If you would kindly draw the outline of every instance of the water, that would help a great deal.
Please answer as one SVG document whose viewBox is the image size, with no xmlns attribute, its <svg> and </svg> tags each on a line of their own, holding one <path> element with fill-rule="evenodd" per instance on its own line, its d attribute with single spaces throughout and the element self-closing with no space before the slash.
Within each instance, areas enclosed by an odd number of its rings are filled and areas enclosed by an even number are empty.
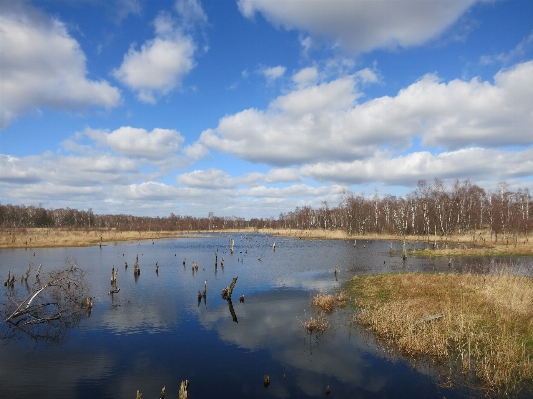
<svg viewBox="0 0 533 399">
<path fill-rule="evenodd" d="M 139 389 L 145 398 L 157 398 L 162 387 L 166 386 L 167 397 L 176 397 L 182 378 L 190 381 L 190 398 L 301 398 L 325 396 L 325 386 L 331 386 L 331 398 L 385 398 L 470 397 L 478 394 L 466 388 L 447 389 L 439 386 L 436 371 L 427 367 L 414 367 L 403 360 L 383 356 L 369 335 L 355 326 L 350 326 L 350 311 L 338 310 L 330 317 L 331 329 L 321 336 L 308 335 L 300 323 L 316 313 L 310 305 L 310 296 L 319 291 L 333 292 L 346 280 L 357 274 L 410 271 L 442 271 L 467 269 L 473 263 L 481 270 L 490 260 L 454 260 L 450 267 L 447 259 L 409 258 L 405 263 L 399 255 L 400 245 L 396 243 L 392 257 L 389 251 L 389 242 L 359 240 L 355 248 L 352 241 L 311 241 L 254 235 L 243 236 L 234 234 L 235 250 L 233 256 L 229 251 L 230 236 L 218 235 L 206 237 L 120 243 L 99 247 L 0 251 L 0 281 L 5 281 L 8 270 L 20 277 L 25 272 L 29 261 L 35 265 L 29 278 L 33 281 L 37 265 L 43 264 L 41 276 L 52 269 L 63 268 L 67 258 L 88 272 L 87 277 L 94 301 L 92 312 L 54 342 L 39 342 L 20 334 L 0 340 L 0 398 L 133 398 Z M 232 297 L 233 316 L 229 304 L 221 296 L 221 290 L 239 276 Z M 111 270 L 113 266 L 119 270 L 117 278 L 119 294 L 109 295 Z M 202 289 L 207 279 L 207 301 L 198 302 L 197 292 Z M 138 279 L 133 278 L 133 265 L 138 254 L 141 273 Z M 264 374 L 269 374 L 271 383 L 267 389 L 263 385 Z M 192 270 L 192 262 L 199 262 L 198 272 Z M 24 291 L 25 285 L 17 282 L 15 288 Z M 218 267 L 215 269 L 215 252 L 218 256 Z M 241 295 L 245 297 L 245 303 L 238 302 Z M 1 285 L 2 295 L 8 290 Z M 270 247 L 275 240 L 276 251 Z M 408 244 L 412 248 L 420 244 Z"/>
</svg>

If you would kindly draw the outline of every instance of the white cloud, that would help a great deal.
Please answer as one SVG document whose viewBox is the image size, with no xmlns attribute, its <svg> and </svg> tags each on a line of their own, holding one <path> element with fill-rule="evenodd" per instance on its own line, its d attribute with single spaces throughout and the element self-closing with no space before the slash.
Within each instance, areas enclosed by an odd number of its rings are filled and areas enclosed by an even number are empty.
<svg viewBox="0 0 533 399">
<path fill-rule="evenodd" d="M 181 85 L 181 81 L 195 65 L 194 54 L 196 47 L 191 36 L 185 34 L 177 28 L 170 14 L 161 12 L 154 22 L 156 38 L 146 42 L 141 46 L 140 50 L 136 50 L 133 43 L 126 55 L 120 68 L 113 70 L 113 76 L 131 89 L 137 92 L 138 99 L 143 102 L 156 104 L 156 95 L 165 95 L 175 88 Z"/>
<path fill-rule="evenodd" d="M 139 158 L 144 158 L 153 161 L 164 160 L 169 157 L 175 155 L 184 140 L 180 133 L 174 130 L 168 129 L 155 128 L 150 132 L 141 128 L 135 128 L 128 126 L 124 126 L 111 132 L 91 129 L 86 129 L 84 134 L 101 145 L 108 146 L 115 152 L 128 157 Z"/>
<path fill-rule="evenodd" d="M 387 48 L 406 47 L 420 45 L 436 37 L 457 20 L 477 0 L 420 1 L 416 0 L 390 1 L 385 4 L 379 1 L 357 0 L 347 1 L 341 0 L 295 1 L 245 0 L 238 0 L 239 9 L 245 17 L 252 18 L 257 11 L 273 24 L 289 30 L 295 29 L 307 32 L 313 37 L 324 38 L 332 42 L 334 46 L 340 46 L 352 53 L 360 53 L 379 48 Z M 305 49 L 309 46 L 303 44 Z"/>
<path fill-rule="evenodd" d="M 3 98 L 10 101 L 0 101 L 0 129 L 4 128 L 16 117 L 27 113 L 39 107 L 44 107 L 59 110 L 74 110 L 85 109 L 92 106 L 115 107 L 121 103 L 120 91 L 104 80 L 96 81 L 87 79 L 86 58 L 78 43 L 70 36 L 64 23 L 56 19 L 52 19 L 22 2 L 0 2 L 0 90 Z"/>
<path fill-rule="evenodd" d="M 299 40 L 302 47 L 302 51 L 305 56 L 307 56 L 309 51 L 311 48 L 313 44 L 312 38 L 308 36 L 304 37 L 300 37 L 300 39 Z"/>
<path fill-rule="evenodd" d="M 76 186 L 88 186 L 115 183 L 126 183 L 129 175 L 134 175 L 138 173 L 139 168 L 134 161 L 122 158 L 113 157 L 106 154 L 93 154 L 85 156 L 61 156 L 49 153 L 39 156 L 18 157 L 0 154 L 0 181 L 20 184 L 46 181 L 53 184 Z"/>
<path fill-rule="evenodd" d="M 314 67 L 308 67 L 299 71 L 292 76 L 292 79 L 298 88 L 304 88 L 316 84 L 318 80 L 318 70 Z"/>
<path fill-rule="evenodd" d="M 399 122 L 405 123 L 410 119 L 415 120 L 419 126 L 417 130 L 422 134 L 424 146 L 439 146 L 449 149 L 456 149 L 462 146 L 474 145 L 493 146 L 528 145 L 532 144 L 531 127 L 533 123 L 533 98 L 530 94 L 533 90 L 533 60 L 499 72 L 495 75 L 494 84 L 475 78 L 469 81 L 455 80 L 442 84 L 434 75 L 428 75 L 399 93 L 389 105 L 388 110 L 394 112 L 403 112 L 404 115 Z"/>
<path fill-rule="evenodd" d="M 437 146 L 451 151 L 466 146 L 486 146 L 493 147 L 518 145 L 527 146 L 532 144 L 531 131 L 533 124 L 533 98 L 530 94 L 533 90 L 533 60 L 499 72 L 495 76 L 494 83 L 477 79 L 466 81 L 456 79 L 447 83 L 442 82 L 434 75 L 427 75 L 399 92 L 395 97 L 387 96 L 356 104 L 355 76 L 346 77 L 327 83 L 295 90 L 274 100 L 266 111 L 250 109 L 222 118 L 215 129 L 208 129 L 201 134 L 200 141 L 210 148 L 233 154 L 245 160 L 278 166 L 297 165 L 334 161 L 349 162 L 358 159 L 370 158 L 383 147 L 399 151 L 407 150 L 415 137 L 421 137 L 423 146 Z"/>
<path fill-rule="evenodd" d="M 485 149 L 476 147 L 441 153 L 436 155 L 426 151 L 414 152 L 404 156 L 393 157 L 387 153 L 377 153 L 370 159 L 347 162 L 340 162 L 318 163 L 302 167 L 300 171 L 303 175 L 322 182 L 326 181 L 349 185 L 353 184 L 376 183 L 387 185 L 397 185 L 414 186 L 419 179 L 431 180 L 435 177 L 455 179 L 492 180 L 502 181 L 511 178 L 521 178 L 533 175 L 533 148 L 517 152 L 492 149 Z"/>
<path fill-rule="evenodd" d="M 192 172 L 183 174 L 177 177 L 177 182 L 186 186 L 196 188 L 214 189 L 219 188 L 234 188 L 235 183 L 229 174 L 218 169 L 211 168 L 206 170 L 196 170 Z"/>
<path fill-rule="evenodd" d="M 360 70 L 355 73 L 355 77 L 359 80 L 364 84 L 369 83 L 376 83 L 380 81 L 380 79 L 378 75 L 377 75 L 375 71 L 369 68 L 365 68 L 361 70 Z"/>
<path fill-rule="evenodd" d="M 222 118 L 217 128 L 204 131 L 199 140 L 210 148 L 230 153 L 252 162 L 261 162 L 278 166 L 298 164 L 339 157 L 343 158 L 361 156 L 360 150 L 345 142 L 345 132 L 338 132 L 337 121 L 353 103 L 356 97 L 353 78 L 343 78 L 332 82 L 297 90 L 273 100 L 267 111 L 250 109 Z"/>
<path fill-rule="evenodd" d="M 218 169 L 211 168 L 206 170 L 196 170 L 192 172 L 182 174 L 177 177 L 177 182 L 188 187 L 193 188 L 211 189 L 212 190 L 224 188 L 225 189 L 232 189 L 239 186 L 245 186 L 249 188 L 241 188 L 240 193 L 247 193 L 250 187 L 255 187 L 254 190 L 261 189 L 259 185 L 262 181 L 269 184 L 282 183 L 303 182 L 303 179 L 298 170 L 289 168 L 275 169 L 269 171 L 266 175 L 262 173 L 256 172 L 248 173 L 237 177 L 233 177 L 227 173 Z"/>
<path fill-rule="evenodd" d="M 20 158 L 8 155 L 0 154 L 0 181 L 3 182 L 24 184 L 35 183 L 41 180 L 39 168 L 32 164 L 32 162 L 23 162 Z"/>
<path fill-rule="evenodd" d="M 528 50 L 533 47 L 533 32 L 528 37 L 524 38 L 521 42 L 508 52 L 503 53 L 503 52 L 496 55 L 485 55 L 480 58 L 480 63 L 484 65 L 493 63 L 498 62 L 505 64 L 512 62 L 521 57 L 523 57 Z"/>
<path fill-rule="evenodd" d="M 167 185 L 163 183 L 149 181 L 138 184 L 132 184 L 125 187 L 116 187 L 113 193 L 114 197 L 118 199 L 155 201 L 174 200 L 180 200 L 180 190 L 176 187 Z"/>
<path fill-rule="evenodd" d="M 286 70 L 286 67 L 281 66 L 277 66 L 275 67 L 263 68 L 259 70 L 259 73 L 263 74 L 267 80 L 269 84 L 274 82 L 278 78 L 282 77 Z"/>
<path fill-rule="evenodd" d="M 120 23 L 125 19 L 131 14 L 140 15 L 142 8 L 139 0 L 119 0 L 114 2 L 110 2 L 109 5 L 116 7 L 115 16 L 115 22 Z"/>
<path fill-rule="evenodd" d="M 202 144 L 198 142 L 194 143 L 194 144 L 184 147 L 183 152 L 191 161 L 198 161 L 204 158 L 209 152 L 209 150 Z"/>
<path fill-rule="evenodd" d="M 207 23 L 208 19 L 202 7 L 200 2 L 196 0 L 178 0 L 175 5 L 175 9 L 182 19 L 185 24 L 200 23 Z"/>
<path fill-rule="evenodd" d="M 303 182 L 303 179 L 298 170 L 290 168 L 279 168 L 277 169 L 273 169 L 268 172 L 265 177 L 265 181 L 268 183 L 293 182 Z"/>
<path fill-rule="evenodd" d="M 304 184 L 297 184 L 286 187 L 281 187 L 283 188 L 261 186 L 238 190 L 239 195 L 261 198 L 293 198 L 312 197 L 317 198 L 339 192 L 341 188 L 340 186 L 328 186 L 314 187 Z"/>
</svg>

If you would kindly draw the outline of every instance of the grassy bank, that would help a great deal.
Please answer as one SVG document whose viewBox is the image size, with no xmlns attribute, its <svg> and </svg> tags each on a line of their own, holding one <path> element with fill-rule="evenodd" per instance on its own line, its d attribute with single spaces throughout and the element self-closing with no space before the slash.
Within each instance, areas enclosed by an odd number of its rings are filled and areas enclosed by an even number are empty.
<svg viewBox="0 0 533 399">
<path fill-rule="evenodd" d="M 31 248 L 54 247 L 73 247 L 105 245 L 110 242 L 168 238 L 181 236 L 182 232 L 168 231 L 118 231 L 114 229 L 58 229 L 32 228 L 30 229 L 6 229 L 0 230 L 0 248 Z"/>
<path fill-rule="evenodd" d="M 354 300 L 355 309 L 354 320 L 370 329 L 383 343 L 409 357 L 429 357 L 449 370 L 450 376 L 481 383 L 487 390 L 500 393 L 513 393 L 520 382 L 533 381 L 533 278 L 524 276 L 456 274 L 392 274 L 356 277 L 347 284 L 346 291 Z"/>
</svg>

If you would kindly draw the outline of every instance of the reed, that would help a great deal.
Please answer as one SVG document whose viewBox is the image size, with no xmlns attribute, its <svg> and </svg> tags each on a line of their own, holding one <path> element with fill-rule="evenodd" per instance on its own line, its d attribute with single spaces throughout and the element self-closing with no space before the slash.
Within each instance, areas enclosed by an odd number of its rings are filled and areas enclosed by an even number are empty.
<svg viewBox="0 0 533 399">
<path fill-rule="evenodd" d="M 346 288 L 351 296 L 356 298 L 353 303 L 356 309 L 353 320 L 369 328 L 381 340 L 391 347 L 410 357 L 430 357 L 459 371 L 462 379 L 480 381 L 484 389 L 500 393 L 511 393 L 524 383 L 531 384 L 533 376 L 533 277 L 498 273 L 489 275 L 463 274 L 416 274 L 412 273 L 356 277 L 349 282 Z"/>
</svg>

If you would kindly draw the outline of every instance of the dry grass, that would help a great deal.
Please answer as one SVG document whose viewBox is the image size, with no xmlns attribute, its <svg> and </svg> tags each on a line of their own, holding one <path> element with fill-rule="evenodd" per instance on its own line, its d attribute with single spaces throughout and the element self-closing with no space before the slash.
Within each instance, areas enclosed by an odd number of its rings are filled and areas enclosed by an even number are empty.
<svg viewBox="0 0 533 399">
<path fill-rule="evenodd" d="M 321 333 L 329 329 L 329 322 L 324 316 L 320 315 L 316 317 L 309 317 L 311 318 L 300 323 L 309 334 L 317 333 Z"/>
<path fill-rule="evenodd" d="M 312 305 L 317 308 L 326 313 L 330 313 L 333 311 L 335 303 L 335 299 L 334 295 L 330 294 L 322 293 L 317 293 L 312 299 Z"/>
<path fill-rule="evenodd" d="M 182 232 L 172 231 L 118 231 L 115 229 L 61 229 L 27 228 L 29 229 L 0 229 L 0 248 L 27 248 L 89 246 L 105 245 L 109 242 L 124 241 L 131 241 L 151 239 L 170 238 L 182 236 Z"/>
<path fill-rule="evenodd" d="M 533 278 L 524 276 L 456 274 L 396 274 L 356 277 L 349 284 L 350 293 L 357 298 L 355 320 L 370 328 L 378 337 L 407 355 L 412 357 L 427 356 L 444 361 L 451 361 L 466 377 L 474 376 L 488 389 L 498 392 L 512 392 L 518 383 L 533 379 L 533 297 Z"/>
<path fill-rule="evenodd" d="M 344 307 L 347 303 L 348 299 L 347 295 L 343 292 L 341 292 L 336 295 L 323 293 L 322 292 L 314 295 L 311 301 L 312 305 L 316 308 L 325 313 L 330 313 L 334 310 L 335 306 Z"/>
</svg>

